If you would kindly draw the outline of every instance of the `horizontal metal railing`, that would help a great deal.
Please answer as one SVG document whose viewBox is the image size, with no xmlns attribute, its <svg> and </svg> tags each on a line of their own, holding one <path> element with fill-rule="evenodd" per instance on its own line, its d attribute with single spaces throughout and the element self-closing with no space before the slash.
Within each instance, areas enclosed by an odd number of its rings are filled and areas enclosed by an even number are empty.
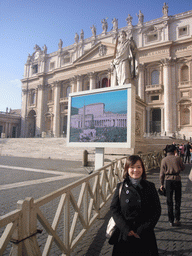
<svg viewBox="0 0 192 256">
<path fill-rule="evenodd" d="M 99 169 L 90 175 L 38 199 L 28 198 L 18 201 L 17 206 L 18 209 L 5 215 L 0 217 L 0 227 L 1 231 L 0 246 L 0 255 L 15 255 L 19 256 L 23 255 L 27 256 L 42 255 L 55 255 L 53 250 L 57 250 L 60 255 L 70 255 L 73 250 L 80 240 L 99 216 L 100 210 L 112 196 L 117 184 L 122 178 L 124 167 L 127 157 L 122 157 Z M 140 155 L 144 162 L 146 170 L 159 167 L 162 156 L 162 152 Z M 39 235 L 39 228 L 43 229 L 43 233 Z"/>
</svg>

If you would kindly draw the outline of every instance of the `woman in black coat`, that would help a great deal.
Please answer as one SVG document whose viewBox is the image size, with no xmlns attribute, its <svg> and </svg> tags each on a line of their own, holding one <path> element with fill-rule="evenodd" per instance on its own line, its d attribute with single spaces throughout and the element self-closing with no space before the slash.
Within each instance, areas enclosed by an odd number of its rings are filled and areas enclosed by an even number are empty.
<svg viewBox="0 0 192 256">
<path fill-rule="evenodd" d="M 141 158 L 135 155 L 133 155 L 128 158 L 124 171 L 124 179 L 121 194 L 119 199 L 119 188 L 121 183 L 118 184 L 114 195 L 112 200 L 110 208 L 115 222 L 120 231 L 120 235 L 118 241 L 114 246 L 112 256 L 136 255 L 141 255 L 154 256 L 158 255 L 158 250 L 154 230 L 155 226 L 159 219 L 161 213 L 161 209 L 159 197 L 155 187 L 154 183 L 150 182 L 146 180 L 146 175 L 144 165 Z"/>
</svg>

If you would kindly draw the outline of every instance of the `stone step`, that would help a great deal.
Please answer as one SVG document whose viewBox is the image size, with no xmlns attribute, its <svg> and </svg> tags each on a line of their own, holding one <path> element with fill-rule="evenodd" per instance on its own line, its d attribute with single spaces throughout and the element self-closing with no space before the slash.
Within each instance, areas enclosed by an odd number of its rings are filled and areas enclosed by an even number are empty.
<svg viewBox="0 0 192 256">
<path fill-rule="evenodd" d="M 67 147 L 67 138 L 8 138 L 6 139 L 0 139 L 0 154 L 2 155 L 20 157 L 45 158 L 60 159 L 67 160 L 82 161 L 84 149 L 88 151 L 88 161 L 94 161 L 95 148 L 91 148 L 89 147 L 85 148 L 75 147 Z M 121 156 L 134 153 L 145 153 L 153 151 L 158 151 L 163 149 L 168 144 L 172 144 L 173 139 L 166 138 L 164 139 L 145 138 L 140 141 L 136 141 L 136 145 L 134 151 L 126 148 L 105 148 L 105 158 L 112 160 Z M 184 140 L 174 140 L 176 144 L 177 143 L 181 144 Z"/>
</svg>

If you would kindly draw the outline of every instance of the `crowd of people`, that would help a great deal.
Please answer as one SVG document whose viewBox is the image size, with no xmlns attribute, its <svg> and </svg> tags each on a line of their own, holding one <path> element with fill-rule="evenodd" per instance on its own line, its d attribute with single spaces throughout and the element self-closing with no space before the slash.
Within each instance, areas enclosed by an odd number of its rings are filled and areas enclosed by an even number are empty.
<svg viewBox="0 0 192 256">
<path fill-rule="evenodd" d="M 186 144 L 182 143 L 180 144 L 176 144 L 174 141 L 173 144 L 176 148 L 176 154 L 174 155 L 180 156 L 183 162 L 184 163 L 188 163 L 188 164 L 192 163 L 192 144 L 188 142 Z M 167 156 L 167 151 L 168 145 L 166 145 L 166 147 L 164 149 L 164 155 Z"/>
</svg>

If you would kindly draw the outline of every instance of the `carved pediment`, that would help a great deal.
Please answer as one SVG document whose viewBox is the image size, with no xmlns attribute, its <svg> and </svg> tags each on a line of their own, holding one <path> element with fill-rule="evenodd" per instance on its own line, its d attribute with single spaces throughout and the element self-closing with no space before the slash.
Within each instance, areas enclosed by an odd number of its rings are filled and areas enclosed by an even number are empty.
<svg viewBox="0 0 192 256">
<path fill-rule="evenodd" d="M 74 64 L 78 64 L 86 62 L 103 58 L 111 56 L 113 56 L 115 48 L 115 45 L 107 43 L 104 43 L 100 42 L 85 53 L 79 58 L 74 62 Z"/>
</svg>

